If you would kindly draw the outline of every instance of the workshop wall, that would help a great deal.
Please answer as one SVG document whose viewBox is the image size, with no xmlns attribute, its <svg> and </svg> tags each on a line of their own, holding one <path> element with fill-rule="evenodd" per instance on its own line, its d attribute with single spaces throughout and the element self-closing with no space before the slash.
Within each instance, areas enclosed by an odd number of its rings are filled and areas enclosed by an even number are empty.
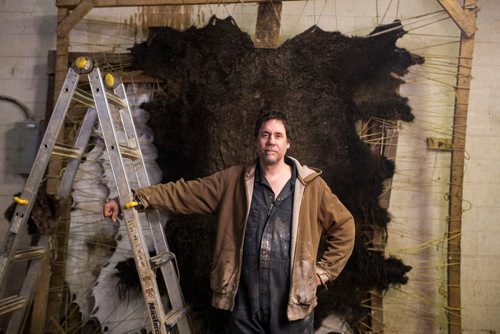
<svg viewBox="0 0 500 334">
<path fill-rule="evenodd" d="M 36 121 L 40 121 L 44 118 L 46 109 L 46 97 L 48 84 L 47 69 L 47 61 L 48 51 L 55 48 L 56 40 L 55 30 L 57 22 L 57 10 L 52 1 L 25 1 L 5 0 L 0 2 L 0 94 L 15 99 L 27 107 L 34 116 Z M 25 121 L 27 116 L 17 104 L 0 100 L 0 212 L 4 212 L 7 207 L 12 203 L 13 194 L 22 190 L 27 176 L 22 176 L 12 171 L 7 170 L 10 158 L 15 154 L 14 147 L 7 145 L 7 134 L 15 127 L 15 123 Z M 2 214 L 0 218 L 0 232 L 5 231 L 7 224 Z"/>
<path fill-rule="evenodd" d="M 413 267 L 408 285 L 388 292 L 384 299 L 384 328 L 386 333 L 446 333 L 446 227 L 448 214 L 449 152 L 428 150 L 424 141 L 428 137 L 450 137 L 454 102 L 455 71 L 458 53 L 459 30 L 450 19 L 439 20 L 438 15 L 411 25 L 410 18 L 442 10 L 436 0 L 398 2 L 365 0 L 347 1 L 324 1 L 283 3 L 281 42 L 316 24 L 328 31 L 340 30 L 343 34 L 364 36 L 379 23 L 387 23 L 398 17 L 411 32 L 398 41 L 398 45 L 425 57 L 427 63 L 413 68 L 404 79 L 407 83 L 401 87 L 401 95 L 408 97 L 415 116 L 414 122 L 400 126 L 396 166 L 389 210 L 392 216 L 386 253 L 400 257 Z M 500 4 L 494 0 L 480 0 L 476 35 L 466 148 L 467 155 L 464 190 L 464 207 L 462 239 L 462 327 L 464 333 L 500 332 L 500 242 L 500 194 L 499 179 L 500 173 L 498 144 L 500 124 L 498 108 L 500 104 L 499 84 L 495 75 L 500 69 L 498 54 L 500 39 Z M 39 121 L 44 118 L 47 88 L 47 52 L 55 47 L 56 9 L 53 2 L 3 0 L 0 5 L 0 95 L 8 95 L 25 104 Z M 123 51 L 145 37 L 145 30 L 133 28 L 144 23 L 144 9 L 114 9 L 93 10 L 71 35 L 71 51 Z M 0 101 L 0 209 L 4 210 L 11 203 L 13 194 L 23 189 L 24 177 L 6 170 L 10 147 L 6 146 L 5 135 L 16 123 L 25 119 L 23 113 L 12 103 Z M 221 18 L 232 14 L 240 28 L 252 36 L 255 30 L 256 4 L 194 7 L 190 13 L 192 23 L 201 26 L 214 14 Z M 185 28 L 187 23 L 181 20 L 171 24 Z M 7 228 L 1 216 L 0 233 Z M 157 20 L 161 22 L 163 16 L 158 12 Z"/>
</svg>

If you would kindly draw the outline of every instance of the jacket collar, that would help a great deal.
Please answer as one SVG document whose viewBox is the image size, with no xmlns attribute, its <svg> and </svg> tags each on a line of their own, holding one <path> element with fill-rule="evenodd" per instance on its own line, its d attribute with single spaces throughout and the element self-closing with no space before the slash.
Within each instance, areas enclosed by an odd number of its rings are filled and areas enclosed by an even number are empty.
<svg viewBox="0 0 500 334">
<path fill-rule="evenodd" d="M 286 156 L 291 159 L 295 165 L 297 169 L 297 178 L 301 183 L 305 185 L 312 180 L 322 174 L 322 171 L 318 169 L 309 167 L 305 165 L 301 165 L 298 160 L 290 156 Z M 255 177 L 255 171 L 257 164 L 257 159 L 251 162 L 246 166 L 245 171 L 245 181 Z"/>
</svg>

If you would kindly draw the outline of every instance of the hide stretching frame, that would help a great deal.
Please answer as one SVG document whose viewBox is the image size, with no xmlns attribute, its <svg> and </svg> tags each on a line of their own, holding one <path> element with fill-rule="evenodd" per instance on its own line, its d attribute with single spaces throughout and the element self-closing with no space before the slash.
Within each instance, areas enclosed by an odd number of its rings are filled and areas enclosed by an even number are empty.
<svg viewBox="0 0 500 334">
<path fill-rule="evenodd" d="M 474 43 L 474 34 L 476 30 L 477 0 L 464 0 L 462 5 L 456 0 L 436 0 L 446 11 L 461 30 L 460 44 L 453 123 L 452 149 L 450 173 L 448 231 L 448 332 L 452 334 L 461 333 L 461 302 L 460 275 L 462 204 L 466 129 Z M 55 55 L 55 82 L 53 92 L 59 92 L 67 70 L 70 58 L 69 50 L 70 32 L 93 8 L 117 7 L 164 6 L 221 4 L 241 3 L 241 0 L 227 0 L 223 1 L 203 0 L 56 0 L 58 11 L 57 44 Z M 53 272 L 51 278 L 49 270 L 45 270 L 35 295 L 32 323 L 41 325 L 52 316 L 58 318 L 59 307 L 62 302 L 62 297 L 48 296 L 49 286 L 61 286 L 64 282 L 65 264 L 51 268 Z M 278 46 L 282 1 L 254 0 L 245 0 L 244 3 L 259 3 L 256 33 L 257 38 L 256 47 L 273 48 Z M 58 233 L 58 245 L 64 248 L 67 243 L 69 219 L 62 219 Z M 383 333 L 382 297 L 372 315 L 378 320 L 377 333 Z M 49 164 L 49 174 L 60 169 L 62 162 L 55 159 Z M 50 193 L 57 189 L 57 180 L 49 180 L 46 190 Z M 134 78 L 134 82 L 149 82 L 149 77 Z M 63 250 L 58 254 L 66 254 Z"/>
</svg>

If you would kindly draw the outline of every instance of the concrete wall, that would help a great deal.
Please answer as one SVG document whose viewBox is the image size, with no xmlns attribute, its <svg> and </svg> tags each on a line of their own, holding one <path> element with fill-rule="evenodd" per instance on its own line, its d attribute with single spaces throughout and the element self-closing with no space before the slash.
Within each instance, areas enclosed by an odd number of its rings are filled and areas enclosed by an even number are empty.
<svg viewBox="0 0 500 334">
<path fill-rule="evenodd" d="M 54 33 L 56 25 L 56 9 L 52 1 L 2 0 L 0 6 L 0 95 L 5 95 L 16 99 L 28 107 L 38 121 L 44 118 L 48 79 L 47 75 L 47 58 L 48 50 L 55 48 L 56 38 Z M 2 214 L 0 218 L 0 231 L 4 231 L 7 224 L 3 218 L 3 212 L 12 202 L 13 194 L 22 190 L 26 179 L 18 174 L 6 172 L 7 160 L 12 153 L 12 147 L 6 147 L 6 132 L 13 128 L 15 122 L 25 121 L 25 117 L 21 109 L 14 104 L 0 100 L 0 210 Z"/>
<path fill-rule="evenodd" d="M 397 256 L 413 267 L 408 285 L 390 290 L 384 299 L 384 325 L 386 333 L 447 333 L 446 304 L 446 224 L 448 213 L 447 195 L 449 178 L 450 153 L 427 150 L 425 143 L 426 137 L 451 137 L 459 31 L 450 19 L 439 20 L 441 8 L 436 0 L 411 1 L 369 0 L 341 1 L 284 2 L 282 14 L 281 41 L 286 40 L 314 24 L 328 31 L 338 30 L 347 35 L 365 36 L 378 23 L 387 23 L 398 17 L 410 32 L 397 44 L 426 57 L 426 64 L 413 68 L 405 78 L 408 83 L 401 88 L 402 95 L 408 96 L 416 117 L 414 123 L 401 125 L 390 211 L 394 218 L 389 229 L 388 254 Z M 473 72 L 466 150 L 469 157 L 465 173 L 462 272 L 462 325 L 464 333 L 500 332 L 500 277 L 500 222 L 500 193 L 498 183 L 500 168 L 495 162 L 500 158 L 496 143 L 500 126 L 498 84 L 495 77 L 500 65 L 497 58 L 500 39 L 500 3 L 495 0 L 480 0 Z M 28 106 L 39 120 L 44 116 L 47 84 L 46 67 L 48 50 L 55 47 L 56 8 L 52 2 L 3 0 L 0 5 L 0 94 L 16 98 Z M 257 6 L 250 3 L 225 6 L 203 6 L 184 9 L 185 21 L 170 22 L 172 9 L 145 8 L 117 9 L 94 9 L 71 33 L 71 51 L 122 51 L 144 37 L 145 31 L 135 28 L 152 22 L 186 27 L 192 24 L 201 26 L 214 14 L 220 17 L 233 15 L 241 29 L 254 34 Z M 0 102 L 0 197 L 1 212 L 11 203 L 12 194 L 21 190 L 25 181 L 23 177 L 5 171 L 6 151 L 4 136 L 16 121 L 24 120 L 22 113 L 12 104 Z M 435 16 L 417 17 L 435 12 Z M 0 230 L 6 228 L 3 221 Z"/>
</svg>

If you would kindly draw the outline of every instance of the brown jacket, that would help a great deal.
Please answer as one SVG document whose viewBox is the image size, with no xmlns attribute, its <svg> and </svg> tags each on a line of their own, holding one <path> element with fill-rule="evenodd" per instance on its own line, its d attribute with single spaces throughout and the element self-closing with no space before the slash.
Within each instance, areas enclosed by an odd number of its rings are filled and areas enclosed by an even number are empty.
<svg viewBox="0 0 500 334">
<path fill-rule="evenodd" d="M 218 214 L 218 225 L 211 273 L 212 305 L 218 309 L 232 310 L 240 278 L 244 235 L 253 190 L 255 162 L 249 166 L 234 166 L 209 176 L 186 182 L 182 179 L 176 182 L 155 185 L 135 190 L 135 194 L 145 207 L 160 208 L 171 214 Z M 292 158 L 297 167 L 298 180 L 295 184 L 294 205 L 292 223 L 291 246 L 291 285 L 287 313 L 289 321 L 305 318 L 317 306 L 316 294 L 316 274 L 324 283 L 335 279 L 343 269 L 353 249 L 355 228 L 352 215 L 332 192 L 326 183 L 320 176 L 321 172 L 300 165 L 298 161 Z M 319 261 L 316 261 L 319 243 L 322 233 L 326 233 L 327 246 Z"/>
</svg>

